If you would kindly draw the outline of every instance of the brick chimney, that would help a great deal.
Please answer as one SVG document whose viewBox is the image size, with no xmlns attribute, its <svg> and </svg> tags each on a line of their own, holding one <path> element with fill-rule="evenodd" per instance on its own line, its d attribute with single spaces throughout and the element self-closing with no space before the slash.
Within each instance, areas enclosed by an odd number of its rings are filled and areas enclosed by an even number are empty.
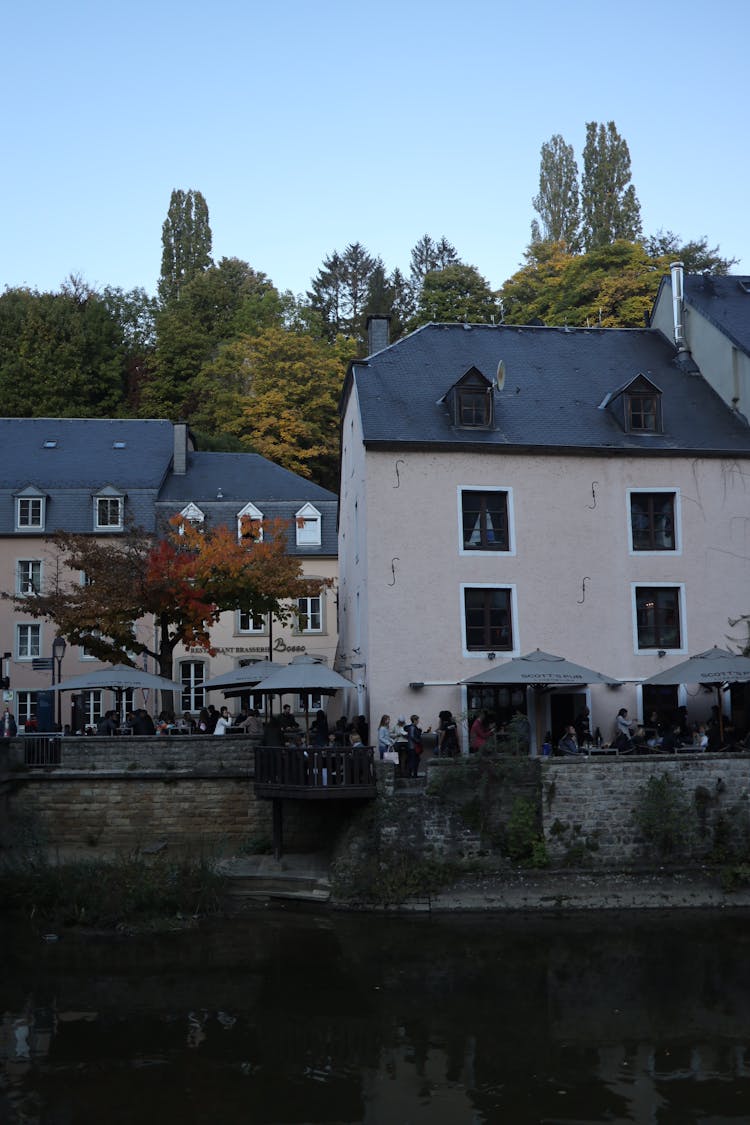
<svg viewBox="0 0 750 1125">
<path fill-rule="evenodd" d="M 373 355 L 389 346 L 390 314 L 368 315 L 367 322 L 368 348 L 368 354 Z"/>
</svg>

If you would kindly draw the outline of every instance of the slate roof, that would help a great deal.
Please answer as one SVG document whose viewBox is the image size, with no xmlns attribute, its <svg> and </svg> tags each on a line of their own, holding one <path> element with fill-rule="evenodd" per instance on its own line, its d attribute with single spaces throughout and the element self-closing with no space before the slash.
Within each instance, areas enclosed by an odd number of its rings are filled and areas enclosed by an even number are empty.
<svg viewBox="0 0 750 1125">
<path fill-rule="evenodd" d="M 170 421 L 161 420 L 100 419 L 0 418 L 0 482 L 4 488 L 22 488 L 31 481 L 41 488 L 59 487 L 95 489 L 108 483 L 135 488 L 159 488 L 169 466 L 173 449 L 173 427 Z M 56 441 L 56 448 L 44 448 L 44 441 Z M 116 442 L 125 444 L 124 448 L 114 448 Z"/>
<path fill-rule="evenodd" d="M 687 304 L 692 306 L 744 351 L 750 355 L 750 277 L 686 274 L 684 278 L 684 298 Z"/>
<path fill-rule="evenodd" d="M 108 484 L 126 495 L 126 519 L 150 529 L 153 525 L 154 500 L 169 468 L 173 451 L 173 428 L 171 422 L 157 420 L 93 419 L 0 418 L 0 534 L 12 534 L 15 526 L 14 496 L 30 484 L 48 497 L 44 534 L 62 530 L 87 533 L 93 531 L 93 496 Z M 56 442 L 53 447 L 45 448 L 44 442 Z"/>
<path fill-rule="evenodd" d="M 750 454 L 750 429 L 731 411 L 700 375 L 683 373 L 675 363 L 675 348 L 653 329 L 579 329 L 448 324 L 429 324 L 366 360 L 351 364 L 344 391 L 344 401 L 356 383 L 365 445 L 459 446 L 584 452 L 671 453 L 679 451 Z M 453 428 L 447 403 L 439 401 L 472 365 L 492 381 L 502 359 L 506 373 L 503 391 L 494 391 L 495 425 L 491 431 Z M 663 434 L 646 435 L 625 433 L 614 410 L 599 409 L 603 401 L 639 374 L 645 374 L 662 392 Z"/>
<path fill-rule="evenodd" d="M 249 503 L 254 504 L 263 514 L 264 519 L 283 518 L 289 525 L 287 547 L 290 554 L 332 556 L 337 555 L 337 495 L 281 467 L 257 454 L 201 452 L 187 453 L 187 472 L 183 475 L 170 475 L 159 494 L 157 508 L 164 515 L 176 513 L 192 502 L 204 512 L 206 528 L 224 524 L 234 528 L 239 512 Z M 321 545 L 297 547 L 293 516 L 309 501 L 321 514 Z"/>
</svg>

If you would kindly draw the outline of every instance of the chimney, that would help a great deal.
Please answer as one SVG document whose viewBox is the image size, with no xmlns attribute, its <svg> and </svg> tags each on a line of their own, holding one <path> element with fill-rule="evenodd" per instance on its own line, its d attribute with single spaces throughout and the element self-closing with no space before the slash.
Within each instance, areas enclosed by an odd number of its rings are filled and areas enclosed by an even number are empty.
<svg viewBox="0 0 750 1125">
<path fill-rule="evenodd" d="M 185 475 L 187 466 L 188 432 L 188 424 L 185 422 L 178 422 L 173 424 L 173 457 L 172 470 L 175 475 Z"/>
<path fill-rule="evenodd" d="M 682 262 L 675 262 L 670 264 L 672 284 L 673 315 L 674 325 L 674 339 L 676 347 L 681 351 L 687 350 L 685 341 L 683 324 L 684 312 L 683 294 L 684 268 Z"/>
<path fill-rule="evenodd" d="M 390 314 L 368 315 L 367 322 L 368 348 L 368 355 L 372 355 L 388 347 L 389 343 Z"/>
</svg>

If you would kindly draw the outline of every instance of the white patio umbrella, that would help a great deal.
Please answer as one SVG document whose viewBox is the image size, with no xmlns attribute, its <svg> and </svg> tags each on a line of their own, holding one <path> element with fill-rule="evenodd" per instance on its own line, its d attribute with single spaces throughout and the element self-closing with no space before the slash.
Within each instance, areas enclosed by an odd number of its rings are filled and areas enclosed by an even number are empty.
<svg viewBox="0 0 750 1125">
<path fill-rule="evenodd" d="M 246 693 L 268 675 L 278 669 L 279 665 L 267 660 L 257 662 L 242 666 L 205 681 L 202 685 L 205 691 L 221 690 L 227 698 Z"/>
<path fill-rule="evenodd" d="M 333 695 L 338 690 L 357 687 L 354 683 L 312 657 L 297 657 L 289 664 L 278 668 L 258 683 L 253 690 L 268 695 L 298 693 L 304 696 L 306 731 L 309 740 L 309 726 L 308 695 L 313 694 Z"/>
<path fill-rule="evenodd" d="M 120 691 L 138 688 L 148 690 L 157 690 L 175 692 L 181 692 L 182 685 L 172 680 L 126 665 L 116 665 L 94 670 L 65 680 L 51 687 L 51 691 L 81 691 L 105 689 Z"/>
<path fill-rule="evenodd" d="M 494 665 L 485 671 L 471 675 L 461 682 L 468 685 L 499 685 L 524 684 L 538 687 L 598 684 L 619 684 L 619 680 L 589 668 L 570 661 L 565 658 L 537 649 L 525 656 L 509 659 L 506 663 Z M 537 729 L 537 744 L 541 745 L 541 730 Z M 537 721 L 541 723 L 541 715 Z"/>
<path fill-rule="evenodd" d="M 724 684 L 750 682 L 750 658 L 714 646 L 644 680 L 643 685 L 663 685 L 698 684 L 717 687 L 720 733 L 723 738 L 723 721 L 721 703 L 721 692 Z"/>
<path fill-rule="evenodd" d="M 527 655 L 511 659 L 504 663 L 495 665 L 483 672 L 474 674 L 460 682 L 467 684 L 523 684 L 561 686 L 569 684 L 576 685 L 584 685 L 593 683 L 618 684 L 619 680 L 570 661 L 564 658 L 537 649 Z"/>
<path fill-rule="evenodd" d="M 122 720 L 122 696 L 124 691 L 131 689 L 152 690 L 166 692 L 182 692 L 182 684 L 128 665 L 121 664 L 98 669 L 72 677 L 53 686 L 49 690 L 58 692 L 63 691 L 73 692 L 99 690 L 114 690 L 117 694 L 117 712 Z"/>
</svg>

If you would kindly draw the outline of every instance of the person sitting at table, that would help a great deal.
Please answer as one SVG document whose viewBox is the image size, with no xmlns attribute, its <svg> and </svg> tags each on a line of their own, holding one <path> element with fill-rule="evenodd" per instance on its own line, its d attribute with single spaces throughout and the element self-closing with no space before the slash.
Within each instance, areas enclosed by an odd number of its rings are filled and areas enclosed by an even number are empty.
<svg viewBox="0 0 750 1125">
<path fill-rule="evenodd" d="M 232 725 L 232 720 L 226 706 L 222 706 L 213 731 L 214 736 L 224 736 Z"/>
<path fill-rule="evenodd" d="M 291 731 L 300 729 L 299 725 L 291 711 L 291 706 L 288 704 L 284 704 L 279 720 L 281 726 L 284 731 Z"/>
<path fill-rule="evenodd" d="M 107 710 L 97 725 L 97 735 L 111 736 L 119 734 L 116 714 L 114 710 Z"/>
<path fill-rule="evenodd" d="M 133 735 L 146 736 L 150 736 L 155 734 L 155 726 L 151 717 L 144 708 L 138 708 L 135 713 L 132 726 Z"/>
<path fill-rule="evenodd" d="M 564 732 L 558 743 L 558 752 L 563 755 L 576 755 L 580 752 L 577 739 L 575 726 L 571 724 L 566 727 Z"/>
</svg>

